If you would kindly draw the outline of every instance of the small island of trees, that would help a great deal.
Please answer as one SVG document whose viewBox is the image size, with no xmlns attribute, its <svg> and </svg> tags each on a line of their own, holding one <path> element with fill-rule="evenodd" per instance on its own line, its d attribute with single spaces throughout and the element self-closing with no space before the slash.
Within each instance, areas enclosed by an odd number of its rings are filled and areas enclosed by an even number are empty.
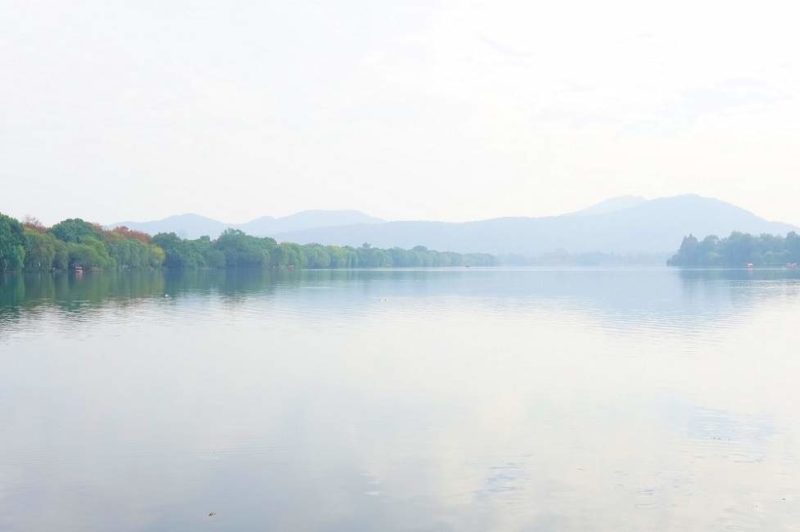
<svg viewBox="0 0 800 532">
<path fill-rule="evenodd" d="M 163 233 L 153 236 L 123 227 L 109 229 L 77 218 L 65 220 L 48 228 L 32 217 L 22 222 L 0 213 L 0 271 L 57 271 L 61 270 L 159 268 L 179 269 L 252 267 L 278 269 L 302 269 L 416 267 L 493 266 L 496 258 L 487 254 L 464 254 L 434 251 L 421 246 L 408 250 L 398 248 L 381 249 L 365 244 L 360 247 L 281 243 L 269 237 L 255 237 L 230 228 L 217 238 L 183 239 L 173 233 Z"/>
<path fill-rule="evenodd" d="M 701 241 L 691 234 L 684 238 L 677 253 L 668 260 L 668 265 L 686 268 L 710 268 L 785 267 L 796 269 L 800 263 L 800 236 L 795 232 L 788 233 L 786 237 L 764 234 L 758 236 L 734 231 L 729 237 L 707 236 Z"/>
</svg>

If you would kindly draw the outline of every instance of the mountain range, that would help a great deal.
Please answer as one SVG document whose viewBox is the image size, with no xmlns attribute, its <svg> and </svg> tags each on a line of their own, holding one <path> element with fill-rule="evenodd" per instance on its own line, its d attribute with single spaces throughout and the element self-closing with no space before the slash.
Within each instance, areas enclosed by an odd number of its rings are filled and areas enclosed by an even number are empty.
<svg viewBox="0 0 800 532">
<path fill-rule="evenodd" d="M 354 210 L 309 210 L 283 217 L 263 216 L 242 224 L 226 223 L 196 214 L 185 214 L 172 216 L 159 220 L 139 222 L 135 221 L 114 222 L 110 227 L 118 227 L 123 226 L 153 235 L 160 233 L 175 233 L 180 237 L 193 239 L 205 236 L 215 238 L 228 228 L 238 229 L 255 236 L 272 236 L 291 231 L 300 231 L 316 228 L 368 224 L 384 222 L 385 221 Z"/>
<path fill-rule="evenodd" d="M 667 254 L 677 250 L 683 236 L 691 233 L 700 238 L 709 235 L 727 236 L 733 231 L 752 233 L 785 234 L 798 228 L 788 224 L 769 221 L 741 208 L 717 199 L 690 194 L 653 199 L 630 196 L 613 198 L 579 211 L 556 216 L 540 217 L 507 217 L 465 222 L 413 221 L 386 221 L 355 211 L 306 211 L 282 218 L 263 217 L 244 224 L 228 224 L 193 214 L 182 215 L 151 222 L 124 222 L 116 224 L 153 234 L 160 232 L 174 232 L 183 237 L 194 238 L 203 235 L 216 236 L 228 227 L 236 228 L 257 236 L 271 236 L 281 241 L 359 246 L 366 243 L 383 248 L 397 247 L 410 248 L 419 245 L 442 251 L 476 252 L 533 257 L 556 252 L 575 254 L 603 253 L 624 255 L 641 254 Z"/>
</svg>

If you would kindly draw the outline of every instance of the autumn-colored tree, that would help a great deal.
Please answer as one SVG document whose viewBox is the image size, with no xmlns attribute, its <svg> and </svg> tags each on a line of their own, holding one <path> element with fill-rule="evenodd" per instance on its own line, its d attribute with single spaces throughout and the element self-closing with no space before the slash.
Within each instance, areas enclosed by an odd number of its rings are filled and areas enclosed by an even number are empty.
<svg viewBox="0 0 800 532">
<path fill-rule="evenodd" d="M 32 230 L 38 233 L 43 233 L 47 231 L 47 227 L 37 218 L 30 215 L 26 215 L 23 220 L 23 226 L 27 229 Z"/>
<path fill-rule="evenodd" d="M 136 240 L 144 244 L 149 244 L 151 241 L 151 236 L 143 232 L 130 229 L 125 226 L 114 227 L 110 232 L 120 236 L 126 239 L 132 240 Z"/>
</svg>

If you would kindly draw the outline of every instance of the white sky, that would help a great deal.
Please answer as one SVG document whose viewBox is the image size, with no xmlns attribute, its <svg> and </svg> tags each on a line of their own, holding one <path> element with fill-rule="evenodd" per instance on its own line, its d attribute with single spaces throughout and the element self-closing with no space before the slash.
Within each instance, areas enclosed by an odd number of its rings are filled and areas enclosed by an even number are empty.
<svg viewBox="0 0 800 532">
<path fill-rule="evenodd" d="M 0 0 L 0 211 L 19 216 L 32 213 L 48 223 L 73 215 L 102 222 L 195 212 L 232 222 L 312 208 L 354 208 L 385 218 L 474 219 L 505 215 L 555 215 L 619 194 L 658 196 L 693 192 L 733 202 L 769 218 L 800 224 L 800 78 L 798 13 L 792 2 L 440 1 L 239 2 Z"/>
</svg>

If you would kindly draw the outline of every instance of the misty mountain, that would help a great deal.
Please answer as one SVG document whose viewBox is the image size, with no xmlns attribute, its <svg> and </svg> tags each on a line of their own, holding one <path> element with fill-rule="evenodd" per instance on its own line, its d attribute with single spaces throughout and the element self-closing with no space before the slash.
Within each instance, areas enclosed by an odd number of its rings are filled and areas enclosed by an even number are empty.
<svg viewBox="0 0 800 532">
<path fill-rule="evenodd" d="M 341 210 L 337 211 L 323 210 L 308 210 L 284 217 L 278 218 L 266 216 L 236 226 L 232 226 L 254 236 L 271 236 L 285 232 L 306 230 L 316 228 L 363 224 L 373 224 L 385 221 L 354 210 Z"/>
<path fill-rule="evenodd" d="M 160 220 L 140 222 L 130 221 L 114 223 L 110 227 L 124 226 L 153 235 L 172 232 L 183 238 L 197 238 L 204 236 L 215 238 L 228 228 L 239 229 L 253 236 L 272 236 L 284 232 L 348 225 L 380 223 L 382 220 L 354 210 L 308 210 L 284 217 L 262 217 L 243 224 L 233 224 L 223 222 L 195 214 L 187 214 L 172 216 Z"/>
<path fill-rule="evenodd" d="M 182 238 L 196 238 L 207 235 L 211 237 L 216 237 L 231 225 L 216 220 L 199 215 L 191 214 L 174 215 L 160 220 L 139 222 L 133 221 L 127 221 L 110 224 L 109 227 L 118 227 L 123 226 L 152 235 L 163 232 L 166 233 L 173 232 Z"/>
<path fill-rule="evenodd" d="M 410 248 L 419 244 L 440 251 L 484 252 L 502 255 L 510 254 L 534 256 L 560 251 L 576 254 L 592 253 L 639 254 L 669 254 L 678 248 L 684 235 L 691 233 L 701 238 L 711 234 L 725 236 L 734 231 L 781 234 L 798 229 L 790 225 L 767 221 L 746 210 L 716 199 L 691 194 L 650 200 L 638 198 L 616 198 L 575 213 L 541 218 L 511 217 L 461 223 L 422 221 L 402 221 L 320 228 L 286 232 L 275 235 L 281 241 L 359 246 L 365 242 L 382 248 L 395 247 Z"/>
<path fill-rule="evenodd" d="M 644 197 L 627 195 L 608 199 L 600 202 L 587 208 L 577 211 L 571 214 L 581 216 L 599 214 L 603 214 L 617 211 L 637 206 L 647 201 Z"/>
</svg>

